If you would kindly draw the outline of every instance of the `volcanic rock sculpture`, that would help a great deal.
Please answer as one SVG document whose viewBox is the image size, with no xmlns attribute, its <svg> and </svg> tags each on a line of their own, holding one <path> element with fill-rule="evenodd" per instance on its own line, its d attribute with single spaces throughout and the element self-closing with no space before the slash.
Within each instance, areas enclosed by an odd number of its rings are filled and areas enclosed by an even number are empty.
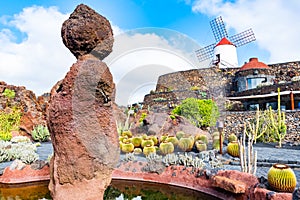
<svg viewBox="0 0 300 200">
<path fill-rule="evenodd" d="M 64 22 L 62 28 L 62 34 L 63 42 L 78 59 L 62 81 L 59 82 L 52 88 L 47 122 L 50 131 L 54 149 L 54 155 L 51 161 L 51 177 L 49 188 L 53 199 L 102 199 L 104 191 L 111 181 L 112 170 L 119 159 L 118 140 L 116 126 L 113 114 L 114 91 L 115 87 L 111 73 L 105 63 L 101 61 L 112 51 L 113 40 L 111 27 L 109 21 L 97 13 L 86 5 L 81 4 L 74 10 L 69 19 Z"/>
</svg>

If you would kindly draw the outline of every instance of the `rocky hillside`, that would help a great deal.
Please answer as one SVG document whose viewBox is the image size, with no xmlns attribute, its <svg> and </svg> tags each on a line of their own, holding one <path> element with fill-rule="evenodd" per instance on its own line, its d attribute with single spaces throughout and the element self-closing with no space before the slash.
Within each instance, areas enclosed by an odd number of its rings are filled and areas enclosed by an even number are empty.
<svg viewBox="0 0 300 200">
<path fill-rule="evenodd" d="M 20 109 L 22 114 L 20 122 L 20 127 L 19 125 L 20 130 L 18 134 L 23 135 L 30 134 L 34 127 L 40 124 L 46 125 L 46 111 L 49 97 L 50 96 L 46 94 L 42 96 L 38 97 L 31 91 L 26 89 L 24 86 L 19 86 L 9 85 L 4 82 L 0 82 L 0 111 L 4 111 L 9 112 L 10 108 L 16 107 Z M 13 98 L 6 97 L 8 96 L 3 92 L 7 89 L 11 90 L 9 91 L 14 91 L 15 94 Z"/>
</svg>

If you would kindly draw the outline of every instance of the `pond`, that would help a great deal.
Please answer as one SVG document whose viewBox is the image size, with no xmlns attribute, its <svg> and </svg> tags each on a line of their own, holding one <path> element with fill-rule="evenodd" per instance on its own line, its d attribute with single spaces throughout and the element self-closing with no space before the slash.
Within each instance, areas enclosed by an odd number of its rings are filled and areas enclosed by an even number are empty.
<svg viewBox="0 0 300 200">
<path fill-rule="evenodd" d="M 169 185 L 153 183 L 136 181 L 120 180 L 112 180 L 111 184 L 105 192 L 104 197 L 105 200 L 122 200 L 126 199 L 131 200 L 185 200 L 219 200 L 219 198 L 213 197 L 207 194 L 202 193 L 194 190 Z M 26 200 L 51 199 L 51 197 L 48 188 L 48 181 L 31 184 L 15 185 L 0 185 L 0 200 L 6 200 L 11 199 Z"/>
</svg>

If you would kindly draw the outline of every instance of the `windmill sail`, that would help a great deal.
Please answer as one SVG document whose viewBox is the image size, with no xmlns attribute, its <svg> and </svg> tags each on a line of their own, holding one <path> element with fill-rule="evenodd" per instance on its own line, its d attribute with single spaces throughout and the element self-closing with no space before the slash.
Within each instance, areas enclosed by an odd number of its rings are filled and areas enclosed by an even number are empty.
<svg viewBox="0 0 300 200">
<path fill-rule="evenodd" d="M 210 22 L 211 27 L 215 38 L 216 42 L 220 41 L 221 39 L 225 37 L 228 38 L 228 35 L 223 21 L 221 16 L 220 16 L 216 18 Z"/>
<path fill-rule="evenodd" d="M 203 48 L 196 51 L 196 55 L 197 57 L 199 62 L 212 58 L 214 54 L 214 50 L 215 44 L 215 43 L 208 46 Z"/>
<path fill-rule="evenodd" d="M 252 30 L 253 29 L 249 29 L 247 30 L 242 32 L 238 34 L 234 35 L 230 37 L 229 38 L 230 41 L 237 47 L 239 47 L 246 44 L 256 40 L 256 39 Z"/>
</svg>

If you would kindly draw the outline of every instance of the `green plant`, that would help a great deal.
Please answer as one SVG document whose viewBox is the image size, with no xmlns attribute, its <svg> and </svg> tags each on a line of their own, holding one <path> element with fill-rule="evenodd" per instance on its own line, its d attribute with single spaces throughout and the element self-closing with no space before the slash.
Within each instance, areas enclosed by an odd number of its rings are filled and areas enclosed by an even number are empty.
<svg viewBox="0 0 300 200">
<path fill-rule="evenodd" d="M 269 185 L 274 189 L 279 192 L 293 192 L 296 186 L 297 180 L 295 174 L 291 168 L 287 165 L 283 164 L 275 164 L 269 169 L 267 178 L 268 180 Z"/>
<path fill-rule="evenodd" d="M 199 152 L 206 151 L 207 149 L 207 144 L 201 140 L 197 140 L 195 143 L 195 145 L 197 149 Z"/>
<path fill-rule="evenodd" d="M 160 144 L 159 148 L 161 153 L 165 155 L 168 154 L 170 154 L 174 152 L 174 146 L 172 142 L 164 141 L 164 142 Z"/>
<path fill-rule="evenodd" d="M 6 88 L 2 94 L 4 95 L 2 96 L 4 96 L 8 99 L 6 103 L 6 106 L 9 106 L 10 105 L 10 101 L 14 98 L 15 98 L 15 91 L 13 90 L 9 90 L 11 89 Z"/>
<path fill-rule="evenodd" d="M 142 140 L 141 147 L 143 148 L 148 145 L 154 146 L 154 141 L 150 138 L 146 138 Z"/>
<path fill-rule="evenodd" d="M 130 153 L 134 151 L 134 145 L 128 141 L 126 143 L 122 143 L 121 147 L 121 151 L 124 153 Z"/>
<path fill-rule="evenodd" d="M 214 140 L 213 143 L 212 147 L 213 145 L 213 149 L 214 149 L 219 151 L 220 149 L 220 141 L 218 140 Z"/>
<path fill-rule="evenodd" d="M 117 130 L 118 134 L 121 135 L 123 135 L 121 134 L 125 131 L 131 130 L 130 129 L 132 125 L 133 124 L 129 122 L 130 118 L 130 116 L 134 111 L 131 106 L 129 110 L 128 108 L 127 114 L 126 112 L 127 116 L 126 119 L 124 123 L 120 122 L 117 122 L 116 120 Z"/>
<path fill-rule="evenodd" d="M 213 100 L 209 99 L 209 100 L 204 99 L 188 98 L 184 100 L 183 100 L 181 104 L 171 111 L 174 114 L 180 115 L 186 118 L 193 124 L 198 127 L 204 127 L 215 126 L 216 124 L 217 118 L 219 117 L 219 113 L 218 108 L 216 104 Z"/>
<path fill-rule="evenodd" d="M 198 86 L 191 86 L 190 89 L 191 91 L 195 91 L 200 90 L 200 87 Z"/>
<path fill-rule="evenodd" d="M 238 142 L 239 146 L 240 163 L 241 167 L 241 171 L 244 172 L 255 175 L 257 167 L 257 151 L 254 152 L 253 145 L 255 138 L 255 137 L 251 132 L 247 133 L 246 123 L 245 122 L 244 127 L 243 135 Z M 246 134 L 248 138 L 247 141 L 247 147 L 246 144 Z"/>
<path fill-rule="evenodd" d="M 195 137 L 195 141 L 198 141 L 199 140 L 206 144 L 208 143 L 208 139 L 206 135 L 202 134 L 197 134 Z"/>
<path fill-rule="evenodd" d="M 235 157 L 239 157 L 240 154 L 239 149 L 239 145 L 237 141 L 233 141 L 229 143 L 227 147 L 227 153 L 232 156 Z"/>
<path fill-rule="evenodd" d="M 35 161 L 39 158 L 38 154 L 36 153 L 37 149 L 35 145 L 30 142 L 26 142 L 14 143 L 6 141 L 1 141 L 0 139 L 0 162 L 3 162 L 18 159 L 27 164 L 29 164 Z"/>
<path fill-rule="evenodd" d="M 140 154 L 144 151 L 140 148 L 135 148 L 134 150 L 134 154 Z"/>
<path fill-rule="evenodd" d="M 154 142 L 154 145 L 157 145 L 158 144 L 158 140 L 157 136 L 152 135 L 148 137 Z"/>
<path fill-rule="evenodd" d="M 177 139 L 180 140 L 185 134 L 186 133 L 182 131 L 178 131 L 176 134 Z"/>
<path fill-rule="evenodd" d="M 39 126 L 34 127 L 33 132 L 32 130 L 31 135 L 33 139 L 33 140 L 43 142 L 48 141 L 50 137 L 50 133 L 47 127 L 48 126 L 41 125 L 37 125 Z"/>
<path fill-rule="evenodd" d="M 123 130 L 123 133 L 122 131 L 121 136 L 125 137 L 126 136 L 129 138 L 133 137 L 132 136 L 132 132 L 129 130 Z"/>
<path fill-rule="evenodd" d="M 228 142 L 230 142 L 237 141 L 237 136 L 233 133 L 231 133 L 228 137 Z"/>
<path fill-rule="evenodd" d="M 156 153 L 156 148 L 153 146 L 149 144 L 147 145 L 143 148 L 143 152 L 145 156 L 147 156 L 152 153 Z"/>
<path fill-rule="evenodd" d="M 27 142 L 31 142 L 29 138 L 25 136 L 16 136 L 12 138 L 11 141 L 12 143 L 25 142 L 26 143 Z"/>
<path fill-rule="evenodd" d="M 192 150 L 194 143 L 194 141 L 189 137 L 182 137 L 179 141 L 178 146 L 181 150 L 185 152 L 190 151 Z"/>
<path fill-rule="evenodd" d="M 14 107 L 7 112 L 8 111 L 0 111 L 0 140 L 2 140 L 9 141 L 12 137 L 11 131 L 15 130 L 18 131 L 21 117 L 21 112 L 18 108 Z"/>
<path fill-rule="evenodd" d="M 141 115 L 139 121 L 141 123 L 143 123 L 144 119 L 147 117 L 147 113 L 145 112 L 141 113 Z"/>
<path fill-rule="evenodd" d="M 262 122 L 261 118 L 264 116 L 262 116 L 260 111 L 258 107 L 256 113 L 255 117 L 255 121 L 251 122 L 253 123 L 247 122 L 248 127 L 247 125 L 248 131 L 246 133 L 249 131 L 254 139 L 254 143 L 256 143 L 256 140 L 261 137 L 266 133 L 268 127 L 267 126 L 264 119 Z"/>
<path fill-rule="evenodd" d="M 177 146 L 179 141 L 178 141 L 177 137 L 173 136 L 168 136 L 165 141 L 170 142 L 174 145 L 175 148 Z"/>
<path fill-rule="evenodd" d="M 142 137 L 136 136 L 137 137 L 133 137 L 131 140 L 131 141 L 135 148 L 136 147 L 140 147 L 142 142 Z"/>
<path fill-rule="evenodd" d="M 282 145 L 282 141 L 286 135 L 287 131 L 287 128 L 285 120 L 285 114 L 283 111 L 281 114 L 280 105 L 280 88 L 278 88 L 278 107 L 277 116 L 272 110 L 270 106 L 267 112 L 270 121 L 270 125 L 269 127 L 272 132 L 274 132 L 278 140 L 279 146 L 281 149 Z"/>
</svg>

